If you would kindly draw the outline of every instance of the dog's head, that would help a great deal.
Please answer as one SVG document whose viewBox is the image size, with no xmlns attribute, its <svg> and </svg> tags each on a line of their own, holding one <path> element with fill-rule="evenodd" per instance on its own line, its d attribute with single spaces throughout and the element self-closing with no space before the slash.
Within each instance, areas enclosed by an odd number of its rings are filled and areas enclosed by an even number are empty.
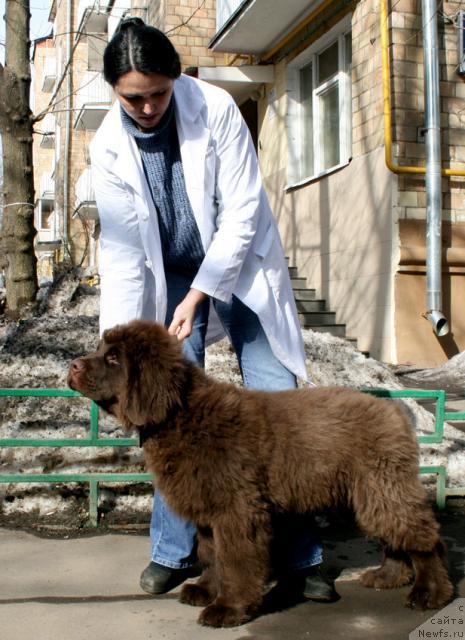
<svg viewBox="0 0 465 640">
<path fill-rule="evenodd" d="M 162 422 L 170 409 L 181 402 L 180 395 L 186 367 L 178 340 L 170 335 L 164 327 L 158 324 L 146 321 L 134 321 L 125 325 L 120 325 L 104 332 L 97 351 L 76 359 L 71 363 L 68 375 L 68 385 L 94 401 L 105 410 L 119 418 L 125 428 L 129 428 Z"/>
</svg>

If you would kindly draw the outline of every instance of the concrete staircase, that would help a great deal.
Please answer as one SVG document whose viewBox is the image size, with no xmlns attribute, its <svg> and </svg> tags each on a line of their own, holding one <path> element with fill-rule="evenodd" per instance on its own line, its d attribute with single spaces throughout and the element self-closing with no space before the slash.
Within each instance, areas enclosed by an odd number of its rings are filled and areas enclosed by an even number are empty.
<svg viewBox="0 0 465 640">
<path fill-rule="evenodd" d="M 289 266 L 289 272 L 301 326 L 316 331 L 329 333 L 335 336 L 352 340 L 346 336 L 346 324 L 341 324 L 336 322 L 336 313 L 326 309 L 326 300 L 316 298 L 316 290 L 307 287 L 306 279 L 298 276 L 298 272 L 297 267 Z"/>
</svg>

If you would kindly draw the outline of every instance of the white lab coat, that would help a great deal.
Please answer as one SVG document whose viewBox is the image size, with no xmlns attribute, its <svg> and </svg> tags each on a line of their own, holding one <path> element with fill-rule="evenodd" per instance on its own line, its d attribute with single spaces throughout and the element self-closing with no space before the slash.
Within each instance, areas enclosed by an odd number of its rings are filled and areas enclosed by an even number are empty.
<svg viewBox="0 0 465 640">
<path fill-rule="evenodd" d="M 213 297 L 227 302 L 233 294 L 258 315 L 274 353 L 285 366 L 301 378 L 307 378 L 301 332 L 279 233 L 263 188 L 256 156 L 248 130 L 236 105 L 228 93 L 207 83 L 183 75 L 174 82 L 176 106 L 175 115 L 187 192 L 202 240 L 206 255 L 191 286 Z M 167 295 L 157 216 L 136 143 L 121 125 L 120 104 L 116 102 L 104 119 L 91 144 L 92 175 L 101 226 L 100 263 L 101 291 L 100 330 L 138 318 L 165 321 Z"/>
</svg>

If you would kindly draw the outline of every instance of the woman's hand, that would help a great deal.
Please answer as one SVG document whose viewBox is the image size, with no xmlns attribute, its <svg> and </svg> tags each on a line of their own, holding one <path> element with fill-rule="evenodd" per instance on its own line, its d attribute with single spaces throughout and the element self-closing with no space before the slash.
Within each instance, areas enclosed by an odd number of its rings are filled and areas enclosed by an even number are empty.
<svg viewBox="0 0 465 640">
<path fill-rule="evenodd" d="M 172 321 L 168 329 L 168 331 L 171 335 L 176 336 L 180 341 L 187 337 L 191 334 L 197 306 L 207 297 L 206 294 L 196 289 L 190 289 L 187 295 L 177 307 L 174 312 Z"/>
</svg>

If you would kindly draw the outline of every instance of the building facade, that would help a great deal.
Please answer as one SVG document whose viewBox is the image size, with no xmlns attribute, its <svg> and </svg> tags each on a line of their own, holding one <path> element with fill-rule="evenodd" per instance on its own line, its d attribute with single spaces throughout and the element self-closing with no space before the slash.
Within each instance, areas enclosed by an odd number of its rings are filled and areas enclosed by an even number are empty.
<svg viewBox="0 0 465 640">
<path fill-rule="evenodd" d="M 443 3 L 433 16 L 438 32 L 439 88 L 442 183 L 440 275 L 443 313 L 450 330 L 440 337 L 427 317 L 428 244 L 425 118 L 424 2 L 416 0 L 338 0 L 278 2 L 263 0 L 168 0 L 129 4 L 130 0 L 51 4 L 54 33 L 35 46 L 36 84 L 36 112 L 53 101 L 54 137 L 47 131 L 52 121 L 38 123 L 35 143 L 37 208 L 36 220 L 44 272 L 65 256 L 98 273 L 98 216 L 92 194 L 87 147 L 112 98 L 101 77 L 101 52 L 123 15 L 139 15 L 167 33 L 182 56 L 183 68 L 230 91 L 240 106 L 256 142 L 263 178 L 291 263 L 328 304 L 362 349 L 384 361 L 434 367 L 465 348 L 465 318 L 460 305 L 465 298 L 465 85 L 461 71 L 463 22 L 459 1 Z M 41 71 L 55 58 L 55 84 Z M 48 171 L 54 181 L 54 190 L 41 190 Z"/>
</svg>

